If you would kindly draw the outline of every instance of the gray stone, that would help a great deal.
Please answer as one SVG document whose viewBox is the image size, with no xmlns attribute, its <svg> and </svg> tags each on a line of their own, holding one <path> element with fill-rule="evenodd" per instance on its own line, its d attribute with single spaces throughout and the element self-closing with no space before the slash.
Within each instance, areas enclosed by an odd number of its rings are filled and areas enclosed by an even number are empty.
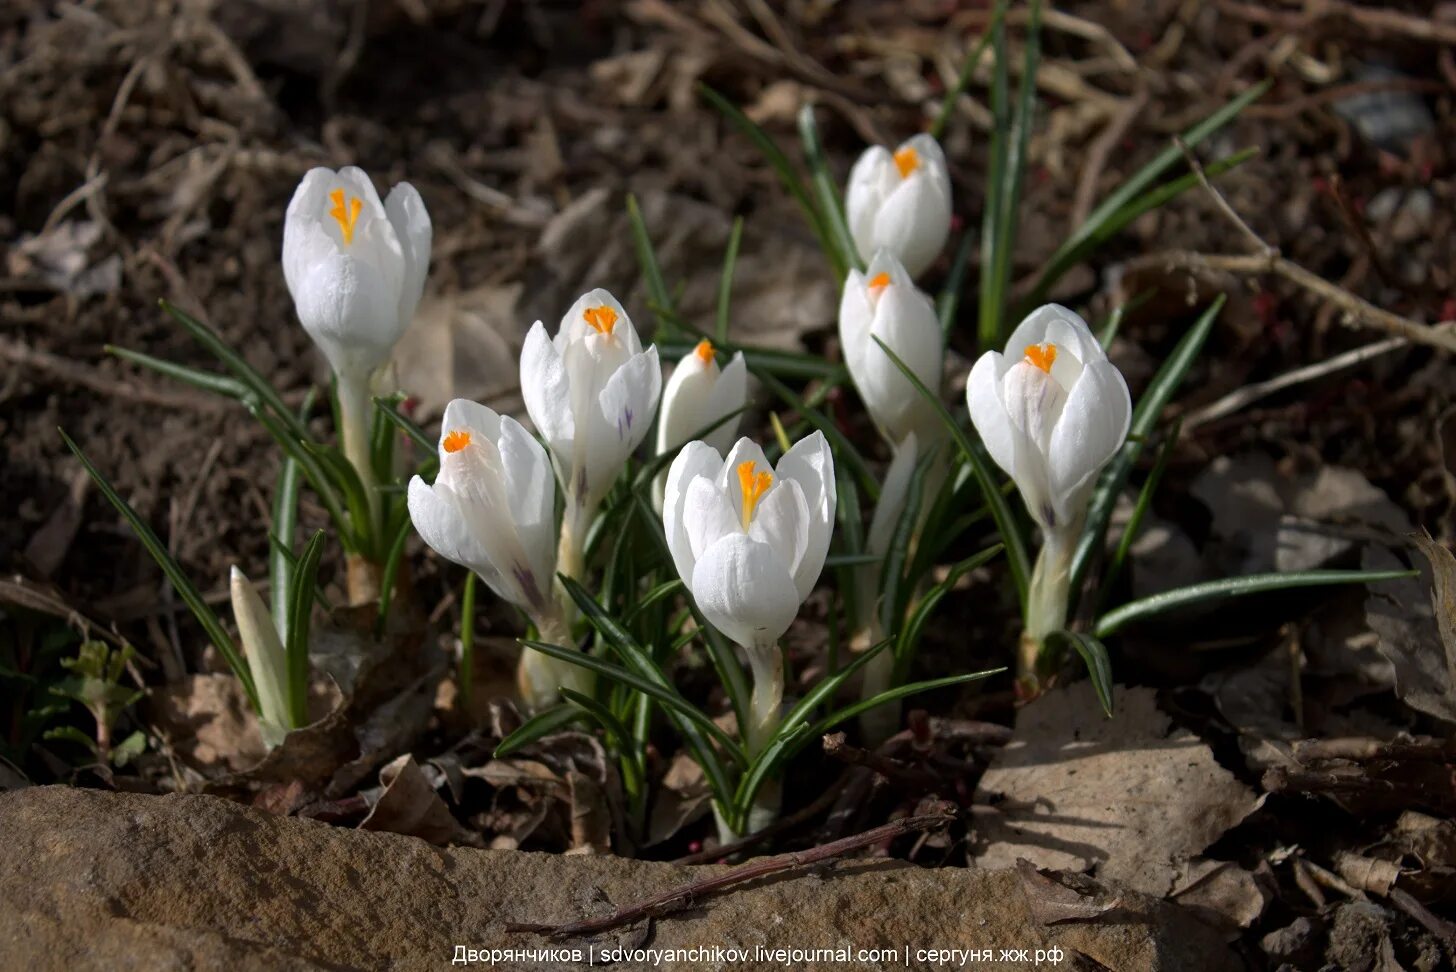
<svg viewBox="0 0 1456 972">
<path fill-rule="evenodd" d="M 311 821 L 283 818 L 205 795 L 152 797 L 43 786 L 0 795 L 0 832 L 7 842 L 0 871 L 0 954 L 12 969 L 233 969 L 450 968 L 455 948 L 528 947 L 553 944 L 542 937 L 504 932 L 506 921 L 565 921 L 598 914 L 722 868 L 689 868 L 599 856 L 567 856 L 435 847 L 417 839 L 385 833 L 346 830 Z M 1031 918 L 1021 881 L 1013 870 L 923 869 L 886 861 L 849 861 L 830 868 L 762 880 L 595 943 L 663 948 L 721 947 L 1062 949 L 1061 963 L 1020 963 L 1017 968 L 1070 968 L 1078 952 L 1113 970 L 1221 970 L 1241 967 L 1218 936 L 1178 907 L 1124 890 L 1119 908 L 1093 921 L 1042 927 Z M 776 962 L 680 962 L 663 968 L 783 968 Z M 796 968 L 905 968 L 903 961 L 874 964 L 793 963 Z M 1006 968 L 1006 962 L 972 963 L 965 968 Z M 504 968 L 554 967 L 509 961 Z M 616 968 L 645 967 L 629 960 Z"/>
</svg>

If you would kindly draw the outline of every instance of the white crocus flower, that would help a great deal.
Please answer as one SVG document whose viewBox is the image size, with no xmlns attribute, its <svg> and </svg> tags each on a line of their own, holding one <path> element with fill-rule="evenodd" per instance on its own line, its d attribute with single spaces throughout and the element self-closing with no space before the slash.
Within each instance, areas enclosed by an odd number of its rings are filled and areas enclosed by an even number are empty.
<svg viewBox="0 0 1456 972">
<path fill-rule="evenodd" d="M 469 400 L 455 399 L 446 407 L 438 449 L 439 471 L 432 485 L 415 475 L 408 485 L 408 507 L 414 526 L 426 543 L 440 555 L 475 572 L 498 596 L 520 608 L 532 620 L 544 641 L 570 646 L 571 635 L 554 592 L 555 564 L 554 482 L 550 462 L 540 443 L 515 420 Z M 518 674 L 523 698 L 535 709 L 558 702 L 559 687 L 582 688 L 587 680 L 582 669 L 527 648 L 523 653 Z"/>
<path fill-rule="evenodd" d="M 923 444 L 935 441 L 942 435 L 942 425 L 936 410 L 918 391 L 874 339 L 878 339 L 891 349 L 929 390 L 938 391 L 942 376 L 942 332 L 932 300 L 915 286 L 906 270 L 890 251 L 877 252 L 865 273 L 851 269 L 843 287 L 839 312 L 839 333 L 847 368 L 873 420 L 893 447 L 914 432 Z"/>
<path fill-rule="evenodd" d="M 935 138 L 921 133 L 901 144 L 893 153 L 878 145 L 865 149 L 851 171 L 845 201 L 848 226 L 862 260 L 869 261 L 881 248 L 891 251 L 904 265 L 912 277 L 917 277 L 933 263 L 947 240 L 951 224 L 951 185 L 943 153 Z"/>
<path fill-rule="evenodd" d="M 656 454 L 665 455 L 683 446 L 693 434 L 714 423 L 724 420 L 702 440 L 721 453 L 727 451 L 735 439 L 741 418 L 723 419 L 745 407 L 748 390 L 746 363 L 741 352 L 735 353 L 727 365 L 720 370 L 712 343 L 705 338 L 678 363 L 664 386 L 657 431 Z M 665 469 L 656 482 L 654 500 L 660 513 L 666 476 Z"/>
<path fill-rule="evenodd" d="M 1033 519 L 1043 530 L 1043 542 L 1028 592 L 1023 674 L 1029 674 L 1027 651 L 1034 652 L 1046 635 L 1062 627 L 1066 618 L 1070 560 L 1085 519 L 1086 508 L 1100 470 L 1123 445 L 1130 425 L 1131 403 L 1127 384 L 1081 317 L 1059 305 L 1046 305 L 1033 312 L 1013 331 L 1005 353 L 987 352 L 975 363 L 967 382 L 968 413 L 993 460 L 1013 478 Z"/>
<path fill-rule="evenodd" d="M 833 458 L 823 435 L 817 431 L 795 445 L 771 468 L 761 448 L 745 437 L 738 441 L 725 459 L 711 446 L 696 440 L 683 448 L 669 469 L 663 511 L 665 535 L 677 570 L 707 621 L 747 652 L 755 680 L 750 725 L 744 728 L 749 749 L 756 751 L 768 740 L 777 724 L 782 696 L 782 657 L 778 644 L 820 576 L 828 550 L 836 504 Z"/>
<path fill-rule="evenodd" d="M 307 172 L 289 204 L 284 224 L 283 261 L 285 277 L 301 323 L 328 360 L 336 376 L 344 452 L 368 488 L 375 481 L 369 459 L 370 377 L 386 361 L 412 318 L 420 299 L 430 260 L 432 225 L 419 193 L 408 183 L 397 184 L 382 203 L 368 175 L 355 166 L 333 171 L 320 166 Z M 370 488 L 371 508 L 378 501 Z"/>
<path fill-rule="evenodd" d="M 558 478 L 566 495 L 559 551 L 561 572 L 573 578 L 581 576 L 584 536 L 599 503 L 651 426 L 661 390 L 661 376 L 656 347 L 643 348 L 630 319 L 620 303 L 607 291 L 599 288 L 580 297 L 564 317 L 554 338 L 549 338 L 540 320 L 528 332 L 522 351 L 520 377 L 526 411 L 546 441 Z"/>
<path fill-rule="evenodd" d="M 253 677 L 259 704 L 259 728 L 265 745 L 270 749 L 282 742 L 289 729 L 294 727 L 289 713 L 286 653 L 271 614 L 254 586 L 238 567 L 232 566 L 230 574 L 230 593 L 232 608 L 244 654 Z"/>
</svg>

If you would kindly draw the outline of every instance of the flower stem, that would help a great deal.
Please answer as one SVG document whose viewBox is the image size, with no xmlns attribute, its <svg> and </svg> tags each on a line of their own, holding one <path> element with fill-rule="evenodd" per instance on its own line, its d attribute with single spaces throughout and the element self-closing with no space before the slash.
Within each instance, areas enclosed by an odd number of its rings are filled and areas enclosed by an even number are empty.
<svg viewBox="0 0 1456 972">
<path fill-rule="evenodd" d="M 1043 665 L 1038 665 L 1046 637 L 1066 627 L 1069 604 L 1070 566 L 1081 524 L 1077 523 L 1063 528 L 1047 531 L 1029 582 L 1025 623 L 1018 654 L 1018 683 L 1033 696 L 1039 689 Z"/>
<path fill-rule="evenodd" d="M 532 711 L 540 711 L 561 701 L 560 689 L 564 687 L 588 695 L 593 692 L 593 677 L 586 669 L 527 647 L 523 648 L 517 671 L 518 689 L 523 700 Z M 547 613 L 533 619 L 542 641 L 571 648 L 572 640 L 569 624 L 556 608 L 554 602 L 548 602 Z"/>
<path fill-rule="evenodd" d="M 337 374 L 337 389 L 343 453 L 358 475 L 366 496 L 368 522 L 360 533 L 369 538 L 375 538 L 380 533 L 380 503 L 377 482 L 372 465 L 370 423 L 372 411 L 368 377 Z M 377 600 L 380 593 L 380 567 L 374 556 L 352 552 L 346 559 L 346 584 L 350 606 L 359 606 Z"/>
</svg>

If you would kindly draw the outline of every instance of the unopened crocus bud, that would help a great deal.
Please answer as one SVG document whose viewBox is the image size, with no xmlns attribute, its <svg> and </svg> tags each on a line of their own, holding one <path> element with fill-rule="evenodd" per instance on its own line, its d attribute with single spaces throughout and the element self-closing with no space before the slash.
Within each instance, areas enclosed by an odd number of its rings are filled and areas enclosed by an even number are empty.
<svg viewBox="0 0 1456 972">
<path fill-rule="evenodd" d="M 568 646 L 570 634 L 554 594 L 556 532 L 554 514 L 555 488 L 549 460 L 540 443 L 513 419 L 469 400 L 455 399 L 446 407 L 438 449 L 439 471 L 432 485 L 415 475 L 408 485 L 408 509 L 416 529 L 430 547 L 447 559 L 473 570 L 498 596 L 520 608 L 535 623 L 544 640 Z M 533 709 L 557 703 L 560 685 L 581 689 L 587 681 L 581 669 L 525 648 L 518 677 L 522 694 Z"/>
<path fill-rule="evenodd" d="M 873 257 L 865 274 L 852 269 L 846 277 L 839 310 L 839 334 L 848 371 L 872 418 L 893 446 L 914 432 L 922 443 L 933 442 L 942 435 L 940 418 L 932 403 L 926 400 L 874 339 L 878 338 L 899 357 L 925 386 L 935 392 L 941 385 L 942 357 L 942 335 L 936 311 L 929 297 L 917 288 L 900 262 L 890 252 L 882 250 Z"/>
<path fill-rule="evenodd" d="M 657 454 L 664 454 L 683 446 L 693 434 L 743 408 L 747 398 L 747 368 L 741 352 L 736 353 L 720 371 L 712 343 L 704 339 L 678 363 L 663 389 L 657 436 Z M 726 451 L 735 440 L 739 419 L 735 417 L 725 421 L 701 440 L 721 452 Z"/>
<path fill-rule="evenodd" d="M 912 137 L 892 152 L 881 146 L 872 146 L 864 151 L 852 169 L 845 198 L 846 216 L 850 232 L 862 260 L 869 261 L 881 249 L 894 253 L 912 277 L 917 277 L 932 264 L 945 245 L 951 226 L 951 185 L 943 153 L 935 139 L 926 133 Z"/>
<path fill-rule="evenodd" d="M 1034 520 L 1048 533 L 1080 525 L 1098 473 L 1126 440 L 1131 414 L 1130 395 L 1125 381 L 1082 318 L 1064 307 L 1048 304 L 1031 313 L 1012 334 L 1004 353 L 988 351 L 975 364 L 966 383 L 969 414 L 991 457 L 1014 480 Z"/>
<path fill-rule="evenodd" d="M 264 743 L 271 748 L 281 743 L 288 730 L 294 727 L 289 713 L 286 653 L 271 614 L 256 589 L 238 567 L 232 566 L 230 573 L 230 595 L 232 608 L 239 631 L 239 639 L 253 679 L 259 703 L 259 724 Z"/>
</svg>

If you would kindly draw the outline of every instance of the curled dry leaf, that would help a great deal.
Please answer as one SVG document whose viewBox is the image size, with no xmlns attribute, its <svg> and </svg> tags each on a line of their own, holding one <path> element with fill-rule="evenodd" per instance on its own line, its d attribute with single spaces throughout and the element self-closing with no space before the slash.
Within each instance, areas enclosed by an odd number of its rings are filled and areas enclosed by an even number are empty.
<svg viewBox="0 0 1456 972">
<path fill-rule="evenodd" d="M 1231 940 L 1238 938 L 1238 930 L 1250 927 L 1261 918 L 1274 899 L 1277 886 L 1273 875 L 1267 864 L 1261 861 L 1256 870 L 1249 870 L 1234 862 L 1200 859 L 1189 863 L 1187 870 L 1180 878 L 1170 898 L 1183 906 L 1193 908 L 1213 926 L 1225 928 Z"/>
<path fill-rule="evenodd" d="M 1450 723 L 1456 723 L 1456 682 L 1443 641 L 1442 622 L 1437 613 L 1452 611 L 1451 581 L 1446 571 L 1450 566 L 1451 554 L 1432 542 L 1427 561 L 1419 564 L 1422 576 L 1371 586 L 1365 602 L 1367 621 L 1379 639 L 1378 649 L 1394 666 L 1396 694 L 1410 707 Z M 1406 567 L 1392 552 L 1374 547 L 1365 550 L 1361 566 L 1367 569 L 1397 569 Z M 1446 576 L 1444 583 L 1438 579 L 1438 573 Z"/>
<path fill-rule="evenodd" d="M 1083 875 L 1039 868 L 1024 858 L 1017 858 L 1015 865 L 1032 917 L 1043 925 L 1095 921 L 1123 904 L 1122 896 Z"/>
<path fill-rule="evenodd" d="M 383 790 L 367 816 L 359 825 L 359 829 L 384 831 L 418 837 L 434 844 L 444 845 L 459 841 L 459 827 L 445 804 L 411 755 L 405 754 L 393 760 L 380 770 L 379 777 Z"/>
</svg>

